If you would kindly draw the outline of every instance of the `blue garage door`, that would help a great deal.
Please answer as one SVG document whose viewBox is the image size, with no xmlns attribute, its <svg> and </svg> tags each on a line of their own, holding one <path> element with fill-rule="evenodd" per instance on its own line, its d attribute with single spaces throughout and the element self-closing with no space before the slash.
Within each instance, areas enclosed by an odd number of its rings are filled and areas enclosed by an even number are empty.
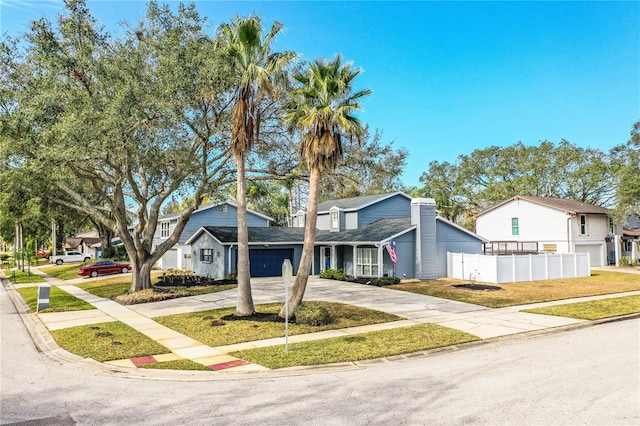
<svg viewBox="0 0 640 426">
<path fill-rule="evenodd" d="M 267 277 L 282 276 L 282 265 L 285 259 L 293 260 L 293 249 L 251 249 L 249 254 L 250 258 L 250 273 L 252 277 Z"/>
</svg>

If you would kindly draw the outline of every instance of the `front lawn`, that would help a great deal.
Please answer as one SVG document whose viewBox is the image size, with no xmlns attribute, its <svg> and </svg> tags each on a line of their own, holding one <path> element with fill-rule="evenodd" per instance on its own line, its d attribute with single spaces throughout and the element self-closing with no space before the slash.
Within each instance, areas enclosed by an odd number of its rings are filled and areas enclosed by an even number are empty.
<svg viewBox="0 0 640 426">
<path fill-rule="evenodd" d="M 173 315 L 154 318 L 157 322 L 199 341 L 213 347 L 278 337 L 284 337 L 285 322 L 259 321 L 255 319 L 237 320 L 225 320 L 220 318 L 233 314 L 236 308 L 223 308 L 209 311 Z M 295 335 L 372 324 L 396 321 L 403 319 L 397 316 L 369 309 L 339 303 L 319 302 L 304 302 L 310 306 L 323 306 L 327 308 L 334 319 L 333 323 L 323 326 L 314 326 L 299 324 L 289 324 L 289 335 Z M 277 315 L 282 306 L 281 303 L 257 305 L 255 310 L 264 315 Z"/>
<path fill-rule="evenodd" d="M 43 278 L 29 271 L 28 267 L 25 267 L 25 271 L 23 273 L 21 269 L 14 270 L 16 271 L 11 271 L 11 268 L 5 268 L 4 271 L 5 276 L 14 284 L 22 284 L 33 283 L 46 282 Z M 13 275 L 15 272 L 15 278 Z"/>
<path fill-rule="evenodd" d="M 504 284 L 496 285 L 503 289 L 496 291 L 482 291 L 456 288 L 452 285 L 469 282 L 451 278 L 428 281 L 403 283 L 386 287 L 388 288 L 465 302 L 495 308 L 572 298 L 640 290 L 640 275 L 606 271 L 593 271 L 590 277 L 538 281 Z"/>
<path fill-rule="evenodd" d="M 41 313 L 86 310 L 95 309 L 95 307 L 87 302 L 77 298 L 56 286 L 51 286 L 49 307 L 40 311 Z M 38 287 L 26 287 L 16 289 L 34 313 L 37 309 Z"/>
<path fill-rule="evenodd" d="M 74 263 L 58 265 L 52 264 L 50 266 L 39 268 L 42 272 L 62 280 L 68 280 L 82 277 L 78 273 L 79 268 L 84 264 L 88 264 L 96 260 L 94 260 L 83 263 Z"/>
<path fill-rule="evenodd" d="M 566 317 L 589 320 L 595 320 L 631 314 L 640 312 L 640 296 L 627 296 L 623 297 L 591 301 L 545 307 L 523 310 L 525 312 Z"/>
<path fill-rule="evenodd" d="M 288 351 L 284 352 L 284 345 L 273 346 L 248 350 L 231 352 L 230 355 L 273 369 L 306 365 L 317 365 L 341 362 L 348 362 L 404 354 L 480 340 L 477 336 L 434 324 L 422 324 L 414 326 L 377 331 L 348 336 L 291 344 Z"/>
<path fill-rule="evenodd" d="M 52 335 L 60 346 L 70 352 L 86 358 L 92 358 L 100 362 L 169 353 L 169 349 L 121 322 L 109 322 L 92 325 L 80 326 L 51 331 Z"/>
</svg>

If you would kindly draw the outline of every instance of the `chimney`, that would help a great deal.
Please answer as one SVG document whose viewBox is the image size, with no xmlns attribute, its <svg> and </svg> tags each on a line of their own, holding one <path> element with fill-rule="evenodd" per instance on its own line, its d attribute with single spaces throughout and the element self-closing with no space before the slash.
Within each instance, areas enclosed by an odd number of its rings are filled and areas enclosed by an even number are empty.
<svg viewBox="0 0 640 426">
<path fill-rule="evenodd" d="M 436 204 L 434 199 L 430 198 L 417 198 L 411 200 L 411 224 L 417 227 L 416 231 L 415 274 L 418 279 L 428 280 L 437 278 L 436 227 Z"/>
</svg>

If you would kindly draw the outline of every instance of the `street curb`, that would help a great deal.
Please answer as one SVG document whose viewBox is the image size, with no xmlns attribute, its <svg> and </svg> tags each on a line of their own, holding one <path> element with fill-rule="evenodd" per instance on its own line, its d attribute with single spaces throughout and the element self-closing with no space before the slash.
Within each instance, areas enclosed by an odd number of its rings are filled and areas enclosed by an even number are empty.
<svg viewBox="0 0 640 426">
<path fill-rule="evenodd" d="M 90 370 L 94 373 L 119 376 L 123 378 L 168 381 L 211 381 L 249 379 L 271 378 L 340 372 L 364 369 L 382 364 L 430 357 L 435 355 L 469 349 L 488 344 L 519 340 L 545 335 L 586 328 L 598 325 L 640 318 L 640 313 L 636 313 L 591 321 L 585 320 L 580 323 L 559 326 L 484 339 L 476 341 L 387 357 L 358 361 L 309 366 L 299 366 L 256 372 L 226 371 L 207 372 L 179 370 L 152 370 L 121 367 L 104 364 L 89 358 L 83 358 L 67 351 L 59 346 L 37 314 L 33 312 L 6 277 L 0 277 L 3 286 L 16 309 L 38 351 L 59 363 Z"/>
</svg>

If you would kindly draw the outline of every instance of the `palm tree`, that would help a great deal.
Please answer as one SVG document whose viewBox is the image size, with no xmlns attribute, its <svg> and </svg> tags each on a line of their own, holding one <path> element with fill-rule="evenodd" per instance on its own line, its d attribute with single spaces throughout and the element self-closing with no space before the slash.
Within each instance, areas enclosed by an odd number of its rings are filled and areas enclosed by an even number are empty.
<svg viewBox="0 0 640 426">
<path fill-rule="evenodd" d="M 263 30 L 260 18 L 254 15 L 247 18 L 237 18 L 230 24 L 220 25 L 220 32 L 227 45 L 239 83 L 235 95 L 235 104 L 232 122 L 231 149 L 237 162 L 237 188 L 238 254 L 237 262 L 238 298 L 235 316 L 248 316 L 255 312 L 251 293 L 247 219 L 247 207 L 245 183 L 245 162 L 259 134 L 260 119 L 257 112 L 261 101 L 267 96 L 275 94 L 278 82 L 284 79 L 285 69 L 295 56 L 292 52 L 275 53 L 271 51 L 271 44 L 275 36 L 284 26 L 277 21 L 263 38 Z"/>
<path fill-rule="evenodd" d="M 300 132 L 301 141 L 299 147 L 299 154 L 308 167 L 310 173 L 309 184 L 309 193 L 303 250 L 300 263 L 289 302 L 289 314 L 302 302 L 313 259 L 316 229 L 320 181 L 322 173 L 334 171 L 343 155 L 342 143 L 345 138 L 350 141 L 363 135 L 364 129 L 361 122 L 351 113 L 362 110 L 358 100 L 372 92 L 369 88 L 354 93 L 352 84 L 356 76 L 361 72 L 361 68 L 353 69 L 351 63 L 342 64 L 342 58 L 339 54 L 333 61 L 318 59 L 308 65 L 307 71 L 293 76 L 300 86 L 293 90 L 285 121 L 291 128 Z M 283 308 L 280 313 L 280 317 L 284 317 L 288 314 Z"/>
</svg>

